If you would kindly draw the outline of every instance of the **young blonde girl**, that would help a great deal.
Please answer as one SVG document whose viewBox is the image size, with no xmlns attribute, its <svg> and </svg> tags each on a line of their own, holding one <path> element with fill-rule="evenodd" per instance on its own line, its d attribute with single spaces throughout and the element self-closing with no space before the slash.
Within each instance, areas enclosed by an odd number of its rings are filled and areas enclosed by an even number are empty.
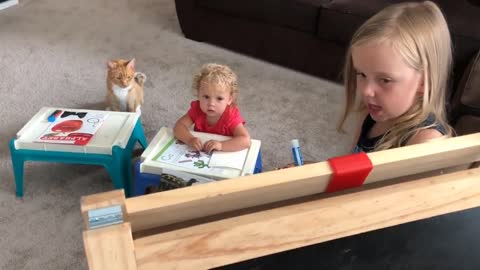
<svg viewBox="0 0 480 270">
<path fill-rule="evenodd" d="M 250 136 L 245 126 L 245 122 L 236 103 L 238 95 L 238 89 L 237 76 L 228 66 L 211 63 L 202 66 L 198 74 L 195 75 L 193 81 L 193 87 L 197 97 L 197 100 L 191 102 L 191 106 L 188 112 L 177 121 L 174 128 L 174 134 L 176 138 L 198 151 L 202 150 L 209 152 L 214 150 L 223 151 L 238 151 L 250 147 Z M 202 144 L 199 138 L 193 136 L 189 129 L 193 124 L 195 131 L 211 133 L 228 136 L 232 136 L 232 139 L 224 141 L 211 140 Z"/>
<path fill-rule="evenodd" d="M 341 132 L 346 119 L 353 112 L 367 114 L 357 134 L 356 143 L 353 152 L 369 152 L 426 142 L 433 139 L 452 135 L 452 129 L 447 123 L 445 109 L 445 99 L 452 58 L 450 34 L 444 17 L 437 5 L 429 1 L 421 2 L 395 4 L 382 10 L 364 23 L 353 36 L 346 57 L 346 63 L 344 69 L 346 93 L 346 106 L 338 128 Z"/>
</svg>

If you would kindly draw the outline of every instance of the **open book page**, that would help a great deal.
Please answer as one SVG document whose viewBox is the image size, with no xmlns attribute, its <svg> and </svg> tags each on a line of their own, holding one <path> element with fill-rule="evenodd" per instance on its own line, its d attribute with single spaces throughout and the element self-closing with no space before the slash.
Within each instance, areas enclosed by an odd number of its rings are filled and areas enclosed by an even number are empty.
<svg viewBox="0 0 480 270">
<path fill-rule="evenodd" d="M 208 165 L 211 155 L 205 152 L 197 151 L 188 147 L 187 145 L 180 141 L 174 138 L 172 138 L 160 151 L 153 159 L 160 162 L 166 163 L 177 166 L 195 170 L 208 170 Z"/>
<path fill-rule="evenodd" d="M 45 131 L 42 132 L 35 142 L 64 144 L 81 145 L 86 145 L 108 116 L 108 112 L 99 111 L 95 112 L 67 111 L 63 111 L 48 127 Z"/>
<path fill-rule="evenodd" d="M 240 170 L 242 170 L 245 160 L 247 155 L 248 149 L 244 149 L 244 150 L 234 152 L 230 152 L 214 151 L 211 157 L 209 162 L 209 166 L 213 168 L 232 168 Z"/>
<path fill-rule="evenodd" d="M 251 146 L 247 149 L 237 152 L 228 152 L 216 151 L 212 154 L 197 151 L 190 149 L 187 145 L 180 142 L 175 139 L 172 129 L 164 127 L 163 126 L 150 143 L 142 155 L 142 168 L 144 172 L 158 174 L 164 173 L 165 169 L 176 170 L 207 177 L 215 180 L 235 178 L 244 175 L 253 174 L 258 159 L 260 147 L 260 141 L 256 140 L 251 140 Z M 230 137 L 213 134 L 191 131 L 193 135 L 200 139 L 204 143 L 211 139 L 222 141 L 230 139 Z M 211 160 L 213 155 L 213 162 Z"/>
<path fill-rule="evenodd" d="M 242 170 L 244 164 L 248 149 L 236 152 L 224 152 L 216 151 L 212 154 L 192 149 L 180 141 L 172 137 L 156 155 L 153 160 L 181 167 L 199 172 L 201 171 L 208 172 L 225 169 L 231 169 Z"/>
</svg>

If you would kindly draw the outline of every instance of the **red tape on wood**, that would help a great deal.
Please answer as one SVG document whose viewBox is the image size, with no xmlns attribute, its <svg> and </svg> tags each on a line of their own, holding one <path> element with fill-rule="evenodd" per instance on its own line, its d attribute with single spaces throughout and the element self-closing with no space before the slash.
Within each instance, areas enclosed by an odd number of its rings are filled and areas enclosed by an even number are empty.
<svg viewBox="0 0 480 270">
<path fill-rule="evenodd" d="M 363 152 L 349 155 L 327 159 L 333 171 L 333 174 L 326 190 L 326 192 L 334 192 L 342 190 L 361 186 L 371 171 L 373 166 L 367 154 Z"/>
</svg>

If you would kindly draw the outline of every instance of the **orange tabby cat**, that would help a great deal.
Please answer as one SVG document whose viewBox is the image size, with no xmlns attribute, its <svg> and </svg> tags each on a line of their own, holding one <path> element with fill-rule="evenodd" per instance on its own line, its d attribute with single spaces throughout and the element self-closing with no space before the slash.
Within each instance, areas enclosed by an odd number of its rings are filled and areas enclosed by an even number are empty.
<svg viewBox="0 0 480 270">
<path fill-rule="evenodd" d="M 139 72 L 135 72 L 135 59 L 127 60 L 120 59 L 116 60 L 108 61 L 106 106 L 107 106 L 106 110 L 136 112 L 140 113 L 140 108 L 144 101 L 144 96 L 143 87 L 146 79 L 146 75 Z"/>
</svg>

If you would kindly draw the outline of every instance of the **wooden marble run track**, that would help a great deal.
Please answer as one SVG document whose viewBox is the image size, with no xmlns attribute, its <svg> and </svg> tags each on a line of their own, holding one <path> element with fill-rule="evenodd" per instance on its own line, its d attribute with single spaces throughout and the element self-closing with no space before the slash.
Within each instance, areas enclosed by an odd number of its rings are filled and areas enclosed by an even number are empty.
<svg viewBox="0 0 480 270">
<path fill-rule="evenodd" d="M 328 161 L 179 189 L 126 199 L 122 190 L 118 190 L 82 197 L 81 209 L 87 227 L 83 234 L 85 251 L 90 269 L 195 269 L 208 269 L 352 235 L 480 206 L 480 168 L 471 165 L 480 160 L 480 133 L 366 154 L 372 166 L 362 186 L 331 193 L 325 193 L 334 174 Z M 99 226 L 102 220 L 106 220 L 105 224 Z"/>
</svg>

